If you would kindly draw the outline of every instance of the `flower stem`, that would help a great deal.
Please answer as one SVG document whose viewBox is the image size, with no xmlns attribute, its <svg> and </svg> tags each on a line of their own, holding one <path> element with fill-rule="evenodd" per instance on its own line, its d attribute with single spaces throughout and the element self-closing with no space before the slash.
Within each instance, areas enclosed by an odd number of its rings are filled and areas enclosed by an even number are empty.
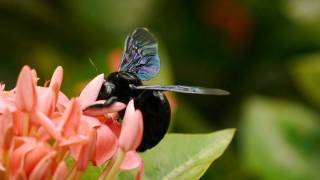
<svg viewBox="0 0 320 180">
<path fill-rule="evenodd" d="M 99 180 L 103 180 L 107 177 L 106 176 L 114 164 L 115 163 L 115 159 L 117 158 L 113 157 L 112 158 L 107 164 L 102 172 L 99 177 Z"/>
<path fill-rule="evenodd" d="M 125 156 L 125 151 L 120 148 L 117 153 L 115 158 L 111 159 L 111 160 L 106 167 L 103 173 L 99 178 L 99 180 L 112 180 L 116 177 L 119 172 L 119 168 Z M 109 168 L 110 169 L 110 170 L 108 173 Z M 111 170 L 110 167 L 111 167 L 112 167 Z"/>
<path fill-rule="evenodd" d="M 71 171 L 67 179 L 67 180 L 71 180 L 75 179 L 75 178 L 77 171 L 76 163 L 75 162 L 72 166 Z"/>
<path fill-rule="evenodd" d="M 83 171 L 78 171 L 77 169 L 74 179 L 79 180 L 80 180 L 83 173 Z"/>
</svg>

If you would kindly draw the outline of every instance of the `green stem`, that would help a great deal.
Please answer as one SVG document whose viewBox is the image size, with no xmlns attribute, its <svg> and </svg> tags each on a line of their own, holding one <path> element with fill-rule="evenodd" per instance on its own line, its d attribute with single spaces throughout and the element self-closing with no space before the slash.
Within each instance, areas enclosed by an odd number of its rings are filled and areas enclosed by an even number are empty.
<svg viewBox="0 0 320 180">
<path fill-rule="evenodd" d="M 102 172 L 99 177 L 99 180 L 104 180 L 106 177 L 108 173 L 114 164 L 116 159 L 115 157 L 111 157 L 113 158 L 108 162 L 107 163 L 107 164 Z"/>
<path fill-rule="evenodd" d="M 72 166 L 71 171 L 67 179 L 68 180 L 74 180 L 76 175 L 77 171 L 76 163 L 75 162 Z"/>
<path fill-rule="evenodd" d="M 116 156 L 115 160 L 112 159 L 110 163 L 110 166 L 112 166 L 111 170 L 106 174 L 105 170 L 104 173 L 99 179 L 104 180 L 104 179 L 108 180 L 112 180 L 116 177 L 119 172 L 119 170 L 121 163 L 122 163 L 125 156 L 125 151 L 120 148 L 117 153 Z M 109 163 L 105 169 L 109 168 Z M 106 179 L 105 177 L 106 175 Z"/>
</svg>

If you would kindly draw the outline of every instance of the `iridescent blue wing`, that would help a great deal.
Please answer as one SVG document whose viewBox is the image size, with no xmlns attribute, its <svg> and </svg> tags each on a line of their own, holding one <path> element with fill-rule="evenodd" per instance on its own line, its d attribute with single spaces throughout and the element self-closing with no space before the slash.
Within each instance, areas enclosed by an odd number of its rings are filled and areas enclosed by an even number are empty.
<svg viewBox="0 0 320 180">
<path fill-rule="evenodd" d="M 227 91 L 220 89 L 211 88 L 197 87 L 193 86 L 175 85 L 154 85 L 138 86 L 130 85 L 131 89 L 142 90 L 151 90 L 166 91 L 170 91 L 182 93 L 197 94 L 219 95 L 228 95 L 231 94 Z"/>
<path fill-rule="evenodd" d="M 148 80 L 155 76 L 159 73 L 160 67 L 160 60 L 158 55 L 158 51 L 157 44 L 155 37 L 145 28 L 137 28 L 127 36 L 125 43 L 124 51 L 122 59 L 120 66 L 120 71 L 124 71 L 131 72 L 138 76 L 142 80 Z"/>
</svg>

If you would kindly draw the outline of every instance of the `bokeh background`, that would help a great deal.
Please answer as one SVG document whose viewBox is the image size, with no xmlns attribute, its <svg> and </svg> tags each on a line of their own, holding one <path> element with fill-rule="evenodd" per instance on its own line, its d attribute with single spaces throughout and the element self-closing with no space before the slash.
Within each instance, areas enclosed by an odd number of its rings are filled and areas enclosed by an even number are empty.
<svg viewBox="0 0 320 180">
<path fill-rule="evenodd" d="M 158 38 L 161 62 L 161 72 L 159 76 L 146 84 L 180 84 L 222 88 L 231 92 L 230 96 L 221 97 L 178 94 L 168 94 L 174 111 L 171 127 L 171 132 L 196 133 L 204 133 L 231 127 L 238 129 L 234 140 L 224 155 L 211 166 L 202 179 L 319 179 L 320 157 L 320 0 L 178 0 L 174 1 L 166 0 L 118 0 L 99 1 L 71 0 L 67 1 L 31 0 L 27 1 L 11 0 L 0 0 L 0 77 L 8 89 L 13 87 L 22 65 L 27 64 L 36 69 L 41 78 L 39 83 L 44 83 L 51 75 L 56 66 L 60 65 L 64 67 L 65 73 L 62 89 L 69 96 L 77 96 L 84 84 L 98 73 L 109 73 L 117 69 L 123 45 L 126 35 L 136 27 L 148 27 Z M 89 58 L 95 63 L 98 71 L 90 64 Z"/>
</svg>

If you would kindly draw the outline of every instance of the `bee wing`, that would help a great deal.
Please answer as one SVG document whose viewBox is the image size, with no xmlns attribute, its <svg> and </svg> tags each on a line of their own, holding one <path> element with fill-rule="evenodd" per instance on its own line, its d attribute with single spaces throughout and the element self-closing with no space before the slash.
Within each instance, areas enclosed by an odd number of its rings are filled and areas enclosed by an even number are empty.
<svg viewBox="0 0 320 180">
<path fill-rule="evenodd" d="M 176 85 L 155 85 L 137 86 L 131 85 L 129 86 L 133 89 L 142 90 L 152 90 L 165 91 L 169 91 L 182 93 L 197 94 L 219 95 L 228 95 L 231 94 L 227 91 L 220 89 L 211 88 L 199 87 L 192 86 Z"/>
<path fill-rule="evenodd" d="M 119 70 L 122 71 L 132 72 L 133 73 L 142 80 L 148 80 L 157 75 L 160 69 L 160 59 L 158 55 L 158 49 L 156 40 L 154 36 L 145 28 L 137 28 L 126 37 L 123 55 Z"/>
</svg>

